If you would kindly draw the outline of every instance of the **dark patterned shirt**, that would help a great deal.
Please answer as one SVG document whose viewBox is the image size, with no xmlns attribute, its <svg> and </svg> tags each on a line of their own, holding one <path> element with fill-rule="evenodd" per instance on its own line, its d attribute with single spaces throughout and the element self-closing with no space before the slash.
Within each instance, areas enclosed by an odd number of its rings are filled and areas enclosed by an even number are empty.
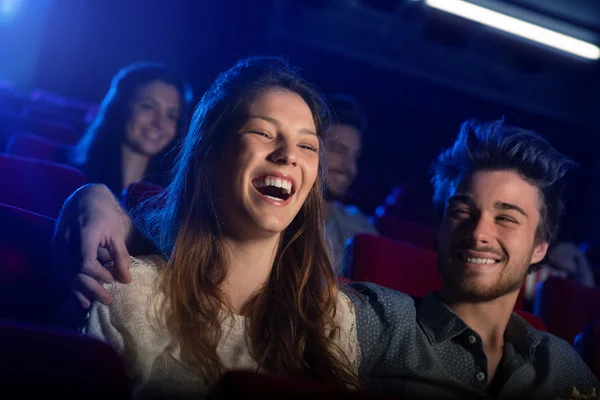
<svg viewBox="0 0 600 400">
<path fill-rule="evenodd" d="M 487 361 L 480 336 L 473 330 L 434 293 L 430 293 L 418 307 L 409 295 L 368 283 L 354 283 L 349 287 L 356 292 L 352 297 L 356 303 L 357 331 L 361 354 L 360 374 L 367 389 L 400 396 L 405 399 L 553 399 L 559 396 L 566 396 L 573 386 L 582 392 L 593 386 L 598 387 L 598 381 L 583 361 L 567 342 L 548 333 L 538 331 L 516 314 L 511 315 L 505 334 L 504 353 L 492 384 L 488 388 Z"/>
</svg>

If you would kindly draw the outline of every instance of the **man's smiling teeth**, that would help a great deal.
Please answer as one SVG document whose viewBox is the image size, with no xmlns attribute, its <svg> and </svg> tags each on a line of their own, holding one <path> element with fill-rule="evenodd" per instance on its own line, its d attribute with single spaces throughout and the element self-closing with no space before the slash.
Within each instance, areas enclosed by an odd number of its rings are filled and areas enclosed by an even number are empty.
<svg viewBox="0 0 600 400">
<path fill-rule="evenodd" d="M 268 176 L 258 179 L 253 182 L 255 187 L 258 188 L 266 187 L 270 186 L 274 187 L 281 188 L 283 192 L 289 195 L 292 189 L 292 182 L 285 179 L 280 178 L 271 176 Z M 270 196 L 266 196 L 278 200 L 282 200 Z"/>
<path fill-rule="evenodd" d="M 482 258 L 464 257 L 463 255 L 463 258 L 466 262 L 474 264 L 493 264 L 497 262 L 499 262 L 498 261 L 494 259 Z"/>
</svg>

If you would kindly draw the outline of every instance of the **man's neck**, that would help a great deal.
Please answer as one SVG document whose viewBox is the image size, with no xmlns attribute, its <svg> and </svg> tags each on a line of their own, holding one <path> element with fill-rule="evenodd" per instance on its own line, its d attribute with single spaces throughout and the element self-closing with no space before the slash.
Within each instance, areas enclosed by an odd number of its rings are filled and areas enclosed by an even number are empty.
<svg viewBox="0 0 600 400">
<path fill-rule="evenodd" d="M 442 297 L 453 311 L 472 329 L 479 334 L 483 342 L 483 347 L 492 351 L 502 350 L 504 342 L 504 334 L 515 305 L 519 292 L 515 292 L 490 301 L 482 302 L 471 302 L 453 301 L 451 296 L 445 296 L 442 290 Z"/>
<path fill-rule="evenodd" d="M 473 330 L 478 333 L 482 341 L 483 349 L 487 359 L 487 369 L 488 385 L 492 382 L 496 374 L 497 369 L 503 356 L 504 342 L 504 336 L 507 326 L 515 305 L 518 294 L 518 291 L 493 300 L 484 302 L 473 302 L 447 301 L 448 306 Z M 445 297 L 442 290 L 442 298 L 451 299 L 450 295 Z"/>
<path fill-rule="evenodd" d="M 229 273 L 223 286 L 223 289 L 230 302 L 236 314 L 241 314 L 244 307 L 249 299 L 267 283 L 272 270 L 279 242 L 279 234 L 273 237 L 248 240 L 239 240 L 228 238 L 225 241 L 227 252 L 228 269 Z"/>
<path fill-rule="evenodd" d="M 123 144 L 121 154 L 121 165 L 123 188 L 125 188 L 141 179 L 146 175 L 148 167 L 150 161 L 150 157 L 135 151 L 126 145 Z"/>
</svg>

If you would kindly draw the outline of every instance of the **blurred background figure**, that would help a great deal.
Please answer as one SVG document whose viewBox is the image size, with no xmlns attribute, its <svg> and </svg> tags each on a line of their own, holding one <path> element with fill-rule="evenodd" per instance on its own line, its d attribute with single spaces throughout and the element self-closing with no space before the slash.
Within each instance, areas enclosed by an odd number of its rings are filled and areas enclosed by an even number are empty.
<svg viewBox="0 0 600 400">
<path fill-rule="evenodd" d="M 328 97 L 334 120 L 329 139 L 325 146 L 325 150 L 327 158 L 327 176 L 324 213 L 326 217 L 326 231 L 332 246 L 334 263 L 340 270 L 344 268 L 345 259 L 344 255 L 346 242 L 359 233 L 377 233 L 372 221 L 360 211 L 358 207 L 344 204 L 347 193 L 358 173 L 358 163 L 362 148 L 362 137 L 367 127 L 367 117 L 355 99 L 346 94 L 335 94 Z"/>
<path fill-rule="evenodd" d="M 166 66 L 155 63 L 137 63 L 124 68 L 116 74 L 93 122 L 68 156 L 67 162 L 83 171 L 90 182 L 103 183 L 117 194 L 130 185 L 142 179 L 161 186 L 165 185 L 166 174 L 171 168 L 176 144 L 186 125 L 189 106 L 192 98 L 192 90 L 181 76 Z"/>
<path fill-rule="evenodd" d="M 553 273 L 574 281 L 583 286 L 592 287 L 596 286 L 592 267 L 585 253 L 576 243 L 570 242 L 562 242 L 557 244 L 549 250 L 547 257 L 547 262 L 543 265 Z"/>
</svg>

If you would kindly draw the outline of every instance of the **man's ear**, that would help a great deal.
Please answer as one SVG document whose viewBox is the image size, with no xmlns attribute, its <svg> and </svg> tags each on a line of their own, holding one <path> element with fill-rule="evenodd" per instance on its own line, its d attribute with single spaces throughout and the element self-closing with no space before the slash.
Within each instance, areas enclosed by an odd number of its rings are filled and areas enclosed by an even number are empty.
<svg viewBox="0 0 600 400">
<path fill-rule="evenodd" d="M 534 248 L 533 255 L 532 254 L 531 264 L 536 264 L 542 261 L 546 255 L 549 245 L 549 243 L 545 241 L 538 243 Z"/>
</svg>

